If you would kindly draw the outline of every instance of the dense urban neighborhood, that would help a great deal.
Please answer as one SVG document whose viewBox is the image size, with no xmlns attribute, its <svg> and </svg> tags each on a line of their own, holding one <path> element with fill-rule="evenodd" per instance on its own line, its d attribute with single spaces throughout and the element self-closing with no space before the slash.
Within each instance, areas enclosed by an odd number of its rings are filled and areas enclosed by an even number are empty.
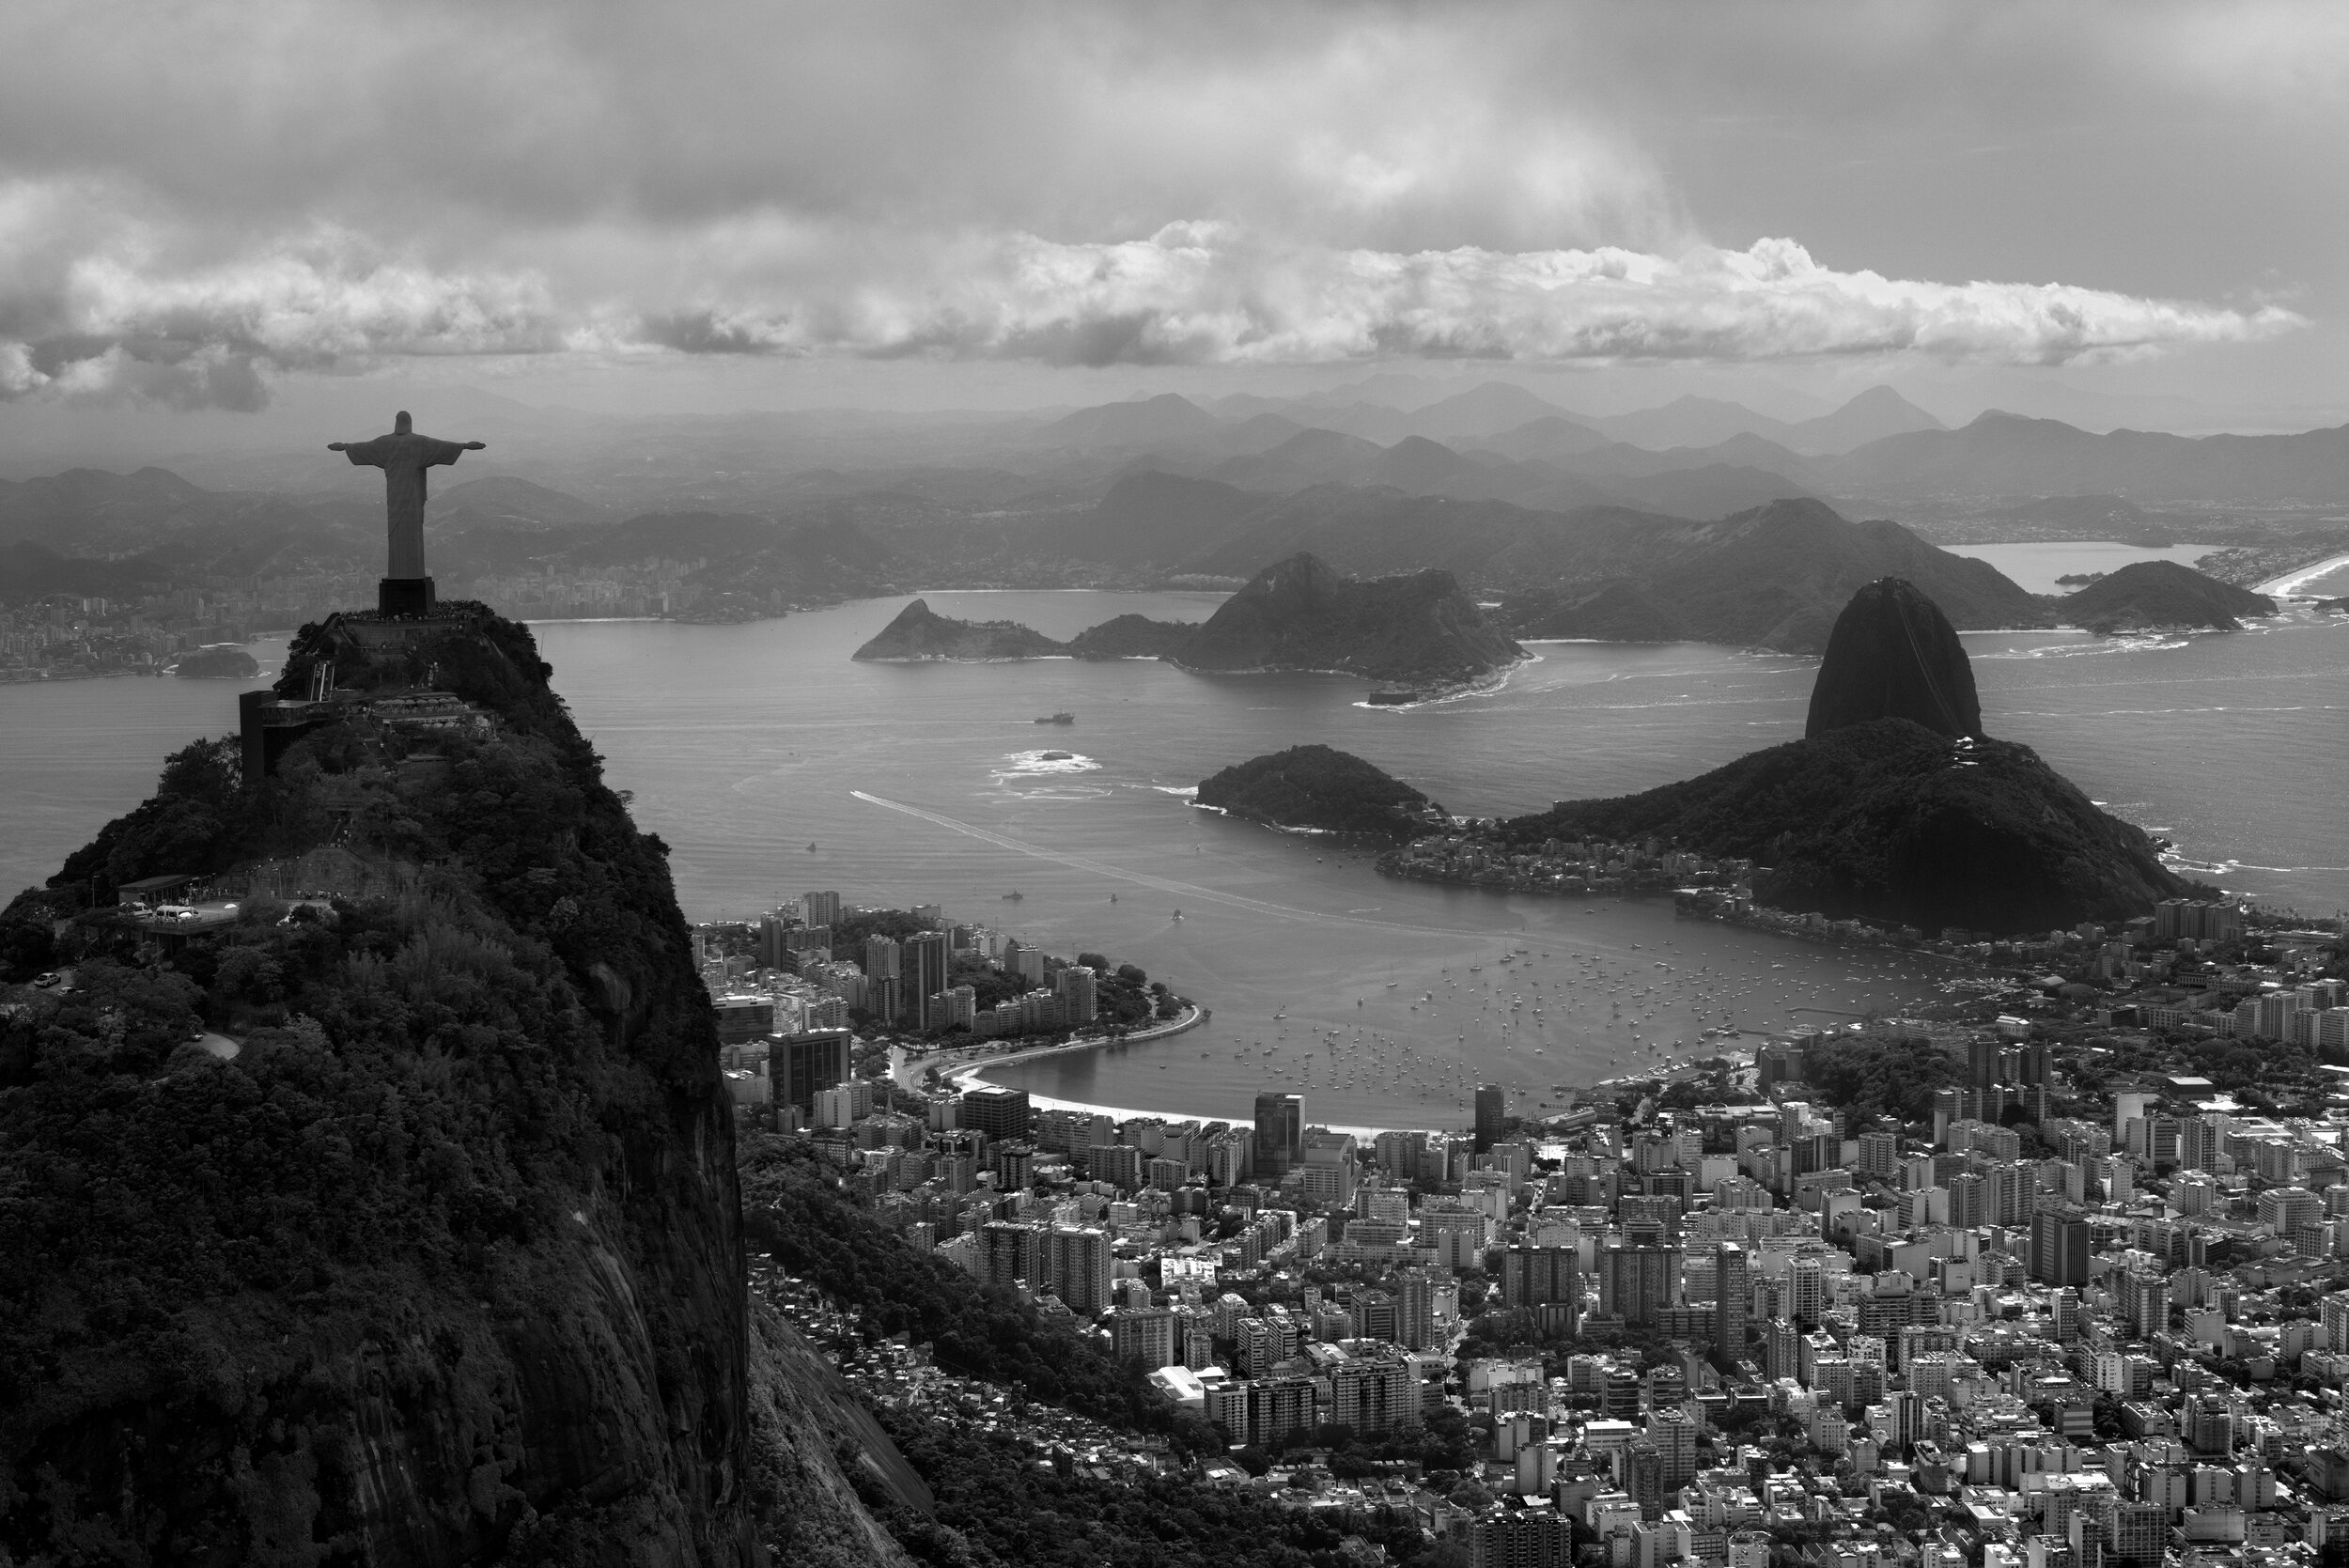
<svg viewBox="0 0 2349 1568">
<path fill-rule="evenodd" d="M 1212 1496 L 1231 1529 L 1289 1531 L 1299 1551 L 1427 1563 L 2043 1568 L 2315 1562 L 2349 1542 L 2349 1452 L 2341 1389 L 2349 1373 L 2349 1166 L 2342 1154 L 2349 1041 L 2339 930 L 2181 899 L 2120 930 L 2059 932 L 1970 951 L 1985 978 L 1931 1016 L 1745 1036 L 1677 1072 L 1587 1087 L 1565 1112 L 1529 1120 L 1486 1085 L 1463 1127 L 1340 1131 L 1315 1126 L 1299 1094 L 1258 1094 L 1251 1121 L 1108 1116 L 969 1078 L 941 1093 L 901 1087 L 880 1045 L 1003 1030 L 1058 1038 L 1111 1012 L 1096 970 L 922 911 L 877 915 L 815 893 L 756 926 L 704 927 L 705 972 L 727 1018 L 766 998 L 765 1035 L 730 1028 L 750 1232 L 768 1296 L 824 1347 L 908 1452 L 1030 1452 L 1067 1512 Z M 933 1476 L 926 1529 L 1010 1551 Z M 1156 1011 L 1139 976 L 1126 982 L 1134 1022 Z"/>
</svg>

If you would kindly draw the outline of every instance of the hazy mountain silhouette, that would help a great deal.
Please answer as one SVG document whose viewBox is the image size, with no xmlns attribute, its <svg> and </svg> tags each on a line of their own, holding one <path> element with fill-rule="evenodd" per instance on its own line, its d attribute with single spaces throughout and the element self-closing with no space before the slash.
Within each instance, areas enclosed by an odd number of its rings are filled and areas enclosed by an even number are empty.
<svg viewBox="0 0 2349 1568">
<path fill-rule="evenodd" d="M 1991 410 L 1957 430 L 1921 431 L 1884 438 L 1823 464 L 1821 471 L 1846 493 L 2077 494 L 2087 492 L 2180 500 L 2285 502 L 2349 496 L 2349 426 L 2282 435 L 2187 437 L 2126 429 L 2096 435 L 2055 420 L 2027 419 Z"/>
</svg>

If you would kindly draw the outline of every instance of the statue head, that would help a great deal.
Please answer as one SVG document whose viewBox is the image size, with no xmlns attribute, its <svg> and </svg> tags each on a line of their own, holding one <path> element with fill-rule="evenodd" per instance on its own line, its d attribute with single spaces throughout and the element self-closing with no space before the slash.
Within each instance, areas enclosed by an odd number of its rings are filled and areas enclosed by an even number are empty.
<svg viewBox="0 0 2349 1568">
<path fill-rule="evenodd" d="M 396 416 L 394 433 L 403 435 L 412 433 L 412 418 L 407 411 L 399 411 Z"/>
</svg>

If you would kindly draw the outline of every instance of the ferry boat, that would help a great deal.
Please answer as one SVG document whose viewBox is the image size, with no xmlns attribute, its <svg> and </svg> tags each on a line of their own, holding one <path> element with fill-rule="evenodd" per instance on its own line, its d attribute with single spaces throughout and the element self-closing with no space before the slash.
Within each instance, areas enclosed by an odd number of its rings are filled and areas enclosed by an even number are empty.
<svg viewBox="0 0 2349 1568">
<path fill-rule="evenodd" d="M 1034 719 L 1033 722 L 1039 724 L 1050 724 L 1067 725 L 1075 723 L 1075 714 L 1065 710 Z"/>
</svg>

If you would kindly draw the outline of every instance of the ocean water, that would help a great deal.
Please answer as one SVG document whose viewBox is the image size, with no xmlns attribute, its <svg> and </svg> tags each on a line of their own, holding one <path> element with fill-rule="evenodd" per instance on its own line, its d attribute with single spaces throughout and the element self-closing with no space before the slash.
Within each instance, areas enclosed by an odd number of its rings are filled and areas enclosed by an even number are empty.
<svg viewBox="0 0 2349 1568">
<path fill-rule="evenodd" d="M 1456 1126 L 1473 1082 L 1501 1081 L 1526 1103 L 1694 1044 L 1703 1027 L 1828 1021 L 1935 995 L 1937 970 L 1675 920 L 1666 900 L 1525 897 L 1378 878 L 1366 856 L 1198 811 L 1185 793 L 1208 772 L 1266 751 L 1315 740 L 1361 753 L 1466 815 L 1518 814 L 1563 798 L 1624 793 L 1685 777 L 1800 733 L 1815 660 L 1705 647 L 1547 644 L 1498 691 L 1397 711 L 1364 706 L 1365 683 L 1330 676 L 1193 676 L 1152 661 L 872 666 L 848 657 L 903 605 L 892 598 L 729 628 L 653 622 L 548 623 L 536 629 L 561 691 L 646 827 L 664 837 L 689 918 L 745 917 L 814 888 L 876 906 L 927 902 L 1065 952 L 1099 951 L 1139 964 L 1215 1010 L 1211 1025 L 1167 1041 L 1006 1068 L 1004 1079 L 1063 1099 L 1234 1118 L 1266 1087 L 1305 1094 L 1309 1116 L 1340 1125 Z M 2326 914 L 2349 902 L 2339 804 L 2349 769 L 2349 621 L 2300 613 L 2243 633 L 2123 640 L 2043 632 L 1968 635 L 1990 733 L 2028 743 L 2117 813 L 2175 837 L 2184 857 L 2227 887 Z M 146 791 L 165 750 L 233 723 L 235 682 L 104 681 L 0 691 L 0 874 L 28 883 Z M 926 594 L 941 615 L 1018 619 L 1060 637 L 1122 612 L 1202 619 L 1214 595 Z M 1032 722 L 1062 708 L 1077 715 L 1067 727 Z"/>
</svg>

